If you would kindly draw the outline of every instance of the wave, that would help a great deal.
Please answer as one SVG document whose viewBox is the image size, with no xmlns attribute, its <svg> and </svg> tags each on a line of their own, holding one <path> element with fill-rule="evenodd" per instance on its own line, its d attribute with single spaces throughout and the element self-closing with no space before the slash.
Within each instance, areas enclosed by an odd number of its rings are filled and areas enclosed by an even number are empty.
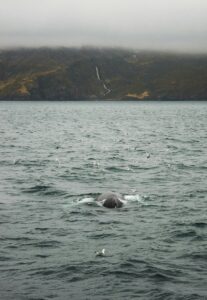
<svg viewBox="0 0 207 300">
<path fill-rule="evenodd" d="M 179 231 L 177 229 L 173 234 L 175 239 L 176 238 L 180 238 L 178 239 L 182 238 L 180 239 L 187 238 L 193 238 L 197 236 L 197 232 L 195 230 L 191 230 Z"/>
<path fill-rule="evenodd" d="M 36 184 L 36 185 L 26 188 L 21 188 L 21 192 L 23 193 L 43 195 L 48 196 L 66 196 L 69 194 L 66 191 L 55 188 L 51 185 L 40 184 Z"/>
<path fill-rule="evenodd" d="M 33 242 L 29 244 L 26 245 L 32 246 L 36 248 L 59 248 L 61 244 L 61 242 L 54 240 L 42 240 L 44 241 Z"/>
<path fill-rule="evenodd" d="M 176 226 L 188 226 L 188 227 L 190 226 L 198 228 L 202 228 L 200 229 L 207 227 L 207 222 L 200 221 L 196 221 L 194 222 L 178 222 L 177 221 Z"/>
</svg>

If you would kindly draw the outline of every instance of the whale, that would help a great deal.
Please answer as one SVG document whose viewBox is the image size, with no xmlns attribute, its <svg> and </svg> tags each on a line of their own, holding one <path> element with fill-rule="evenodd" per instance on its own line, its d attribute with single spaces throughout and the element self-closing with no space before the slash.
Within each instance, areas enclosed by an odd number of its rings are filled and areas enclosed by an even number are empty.
<svg viewBox="0 0 207 300">
<path fill-rule="evenodd" d="M 111 208 L 120 208 L 122 207 L 124 203 L 123 201 L 124 199 L 122 195 L 118 193 L 112 192 L 106 192 L 98 196 L 97 201 L 103 205 L 104 207 Z"/>
</svg>

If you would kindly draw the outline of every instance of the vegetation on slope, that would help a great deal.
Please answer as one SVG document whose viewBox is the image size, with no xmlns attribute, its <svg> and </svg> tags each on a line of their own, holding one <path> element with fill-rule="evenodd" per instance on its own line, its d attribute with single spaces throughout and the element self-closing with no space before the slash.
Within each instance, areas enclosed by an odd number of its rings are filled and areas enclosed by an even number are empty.
<svg viewBox="0 0 207 300">
<path fill-rule="evenodd" d="M 39 49 L 27 49 L 5 50 L 0 52 L 0 100 L 69 100 L 92 99 L 128 99 L 141 100 L 145 99 L 160 100 L 203 100 L 207 99 L 207 55 L 187 55 L 151 52 L 138 52 L 127 50 L 116 49 L 64 48 L 51 49 L 47 48 Z"/>
</svg>

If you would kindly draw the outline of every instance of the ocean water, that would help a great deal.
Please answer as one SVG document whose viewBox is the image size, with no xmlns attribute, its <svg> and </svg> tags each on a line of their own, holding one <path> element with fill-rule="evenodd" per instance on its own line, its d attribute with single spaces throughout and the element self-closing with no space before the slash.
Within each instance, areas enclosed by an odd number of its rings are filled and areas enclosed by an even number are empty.
<svg viewBox="0 0 207 300">
<path fill-rule="evenodd" d="M 0 300 L 73 299 L 78 300 L 127 299 L 193 299 L 207 299 L 207 102 L 84 102 L 0 102 Z M 107 191 L 116 191 L 125 195 L 126 203 L 121 209 L 108 209 L 98 205 L 95 199 L 101 193 Z M 95 252 L 105 249 L 105 256 L 97 256 Z"/>
</svg>

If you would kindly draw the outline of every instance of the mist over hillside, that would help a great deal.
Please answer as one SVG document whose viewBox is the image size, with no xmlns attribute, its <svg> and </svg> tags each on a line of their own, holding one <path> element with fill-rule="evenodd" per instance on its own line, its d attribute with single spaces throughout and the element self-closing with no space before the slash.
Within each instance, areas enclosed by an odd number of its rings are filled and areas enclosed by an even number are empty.
<svg viewBox="0 0 207 300">
<path fill-rule="evenodd" d="M 162 52 L 140 52 L 132 50 L 97 48 L 41 48 L 37 49 L 22 49 L 2 50 L 0 53 L 0 100 L 84 100 L 89 99 L 138 100 L 203 100 L 207 99 L 207 55 L 183 54 L 177 54 Z"/>
</svg>

